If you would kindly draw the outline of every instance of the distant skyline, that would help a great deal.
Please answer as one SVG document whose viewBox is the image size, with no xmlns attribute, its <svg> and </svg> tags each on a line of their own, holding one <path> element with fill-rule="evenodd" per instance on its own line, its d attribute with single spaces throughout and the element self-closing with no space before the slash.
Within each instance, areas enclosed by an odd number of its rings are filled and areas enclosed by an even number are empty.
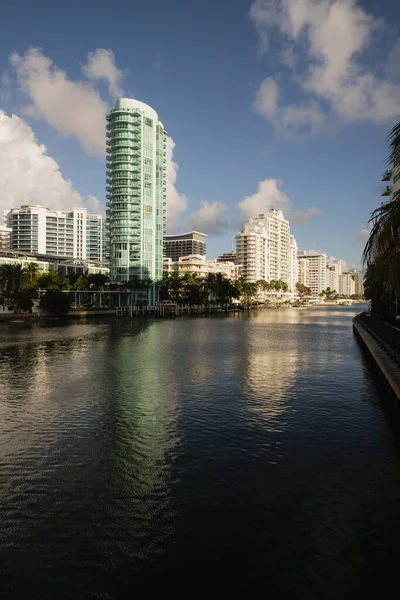
<svg viewBox="0 0 400 600">
<path fill-rule="evenodd" d="M 369 214 L 380 204 L 381 177 L 388 152 L 385 136 L 400 114 L 400 5 L 390 0 L 246 0 L 191 3 L 184 0 L 155 1 L 147 5 L 122 0 L 114 11 L 104 2 L 70 0 L 69 4 L 55 7 L 50 1 L 4 0 L 1 13 L 7 26 L 0 39 L 0 211 L 29 202 L 60 209 L 84 205 L 94 213 L 105 209 L 105 115 L 121 96 L 134 97 L 154 107 L 168 131 L 168 233 L 178 233 L 192 228 L 207 233 L 207 253 L 211 258 L 230 250 L 236 235 L 250 217 L 271 207 L 283 210 L 300 249 L 318 249 L 359 267 Z"/>
</svg>

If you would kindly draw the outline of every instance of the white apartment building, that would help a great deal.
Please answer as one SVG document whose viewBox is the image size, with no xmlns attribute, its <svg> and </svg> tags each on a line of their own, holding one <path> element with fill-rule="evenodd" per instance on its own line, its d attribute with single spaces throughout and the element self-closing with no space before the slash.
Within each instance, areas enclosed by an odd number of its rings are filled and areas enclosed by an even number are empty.
<svg viewBox="0 0 400 600">
<path fill-rule="evenodd" d="M 289 274 L 290 280 L 288 284 L 289 291 L 296 292 L 296 285 L 299 280 L 299 262 L 297 257 L 298 249 L 296 240 L 293 235 L 290 236 L 289 259 Z"/>
<path fill-rule="evenodd" d="M 43 255 L 62 256 L 79 259 L 86 259 L 101 262 L 105 259 L 104 253 L 105 241 L 105 230 L 104 217 L 100 215 L 88 215 L 86 208 L 75 208 L 71 211 L 53 211 L 41 205 L 24 205 L 19 208 L 4 211 L 4 220 L 11 232 L 10 248 L 14 250 Z"/>
<path fill-rule="evenodd" d="M 298 259 L 298 282 L 303 285 L 307 287 L 309 287 L 310 279 L 310 261 L 306 258 L 301 258 L 303 259 Z"/>
<path fill-rule="evenodd" d="M 11 229 L 7 227 L 0 225 L 0 249 L 6 249 L 10 248 L 11 238 Z"/>
<path fill-rule="evenodd" d="M 381 191 L 381 195 L 389 198 L 389 201 L 393 201 L 395 197 L 400 193 L 400 167 L 395 168 L 392 164 L 389 170 L 384 173 L 382 177 L 382 181 L 386 183 L 385 184 Z"/>
<path fill-rule="evenodd" d="M 253 282 L 264 280 L 268 282 L 272 280 L 281 280 L 287 283 L 290 291 L 295 291 L 297 266 L 292 253 L 297 246 L 294 238 L 290 234 L 289 222 L 283 216 L 282 211 L 272 209 L 267 212 L 252 218 L 245 225 L 243 230 L 236 236 L 237 264 L 241 265 L 241 276 L 248 281 Z"/>
<path fill-rule="evenodd" d="M 346 271 L 346 262 L 340 259 L 331 259 L 327 267 L 327 271 L 326 284 L 327 288 L 329 287 L 333 292 L 334 290 L 339 294 L 339 279 L 342 274 Z"/>
<path fill-rule="evenodd" d="M 357 292 L 354 290 L 356 289 L 354 273 L 347 272 L 349 273 L 344 273 L 339 276 L 339 294 L 349 297 Z"/>
<path fill-rule="evenodd" d="M 299 269 L 299 282 L 310 288 L 313 295 L 318 295 L 326 289 L 327 255 L 324 253 L 313 251 L 298 251 Z M 308 264 L 302 264 L 304 260 L 308 261 Z M 308 283 L 306 283 L 301 279 L 308 279 Z"/>
<path fill-rule="evenodd" d="M 195 255 L 197 254 L 180 257 L 176 262 L 171 258 L 164 258 L 164 275 L 170 275 L 173 273 L 178 273 L 180 277 L 186 274 L 196 275 L 201 278 L 205 278 L 209 273 L 217 274 L 221 274 L 225 277 L 231 280 L 237 279 L 239 267 L 231 262 L 221 263 L 216 260 L 209 260 L 203 255 Z"/>
<path fill-rule="evenodd" d="M 80 274 L 100 274 L 109 275 L 109 269 L 103 264 L 93 261 L 64 257 L 50 256 L 46 258 L 45 256 L 36 256 L 29 253 L 7 249 L 2 249 L 0 252 L 0 265 L 20 265 L 25 268 L 32 263 L 36 265 L 40 274 L 48 273 L 54 271 L 59 271 L 65 275 Z"/>
</svg>

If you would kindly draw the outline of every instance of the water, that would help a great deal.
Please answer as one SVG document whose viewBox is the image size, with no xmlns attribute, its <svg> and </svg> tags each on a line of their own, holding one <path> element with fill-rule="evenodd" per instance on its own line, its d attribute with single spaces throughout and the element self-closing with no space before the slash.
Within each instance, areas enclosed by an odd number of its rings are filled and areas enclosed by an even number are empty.
<svg viewBox="0 0 400 600">
<path fill-rule="evenodd" d="M 170 594 L 262 593 L 264 598 L 325 598 L 390 598 L 399 562 L 400 504 L 400 465 L 398 440 L 382 408 L 385 393 L 377 384 L 350 327 L 354 308 L 266 311 L 243 316 L 165 320 L 0 325 L 0 590 L 4 598 L 68 599 L 141 597 L 156 592 Z"/>
</svg>

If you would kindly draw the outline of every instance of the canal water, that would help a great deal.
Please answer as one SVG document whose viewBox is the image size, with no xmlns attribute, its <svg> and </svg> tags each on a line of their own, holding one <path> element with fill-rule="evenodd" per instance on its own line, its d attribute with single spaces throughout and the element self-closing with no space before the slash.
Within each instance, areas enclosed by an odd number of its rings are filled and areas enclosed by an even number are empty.
<svg viewBox="0 0 400 600">
<path fill-rule="evenodd" d="M 397 585 L 400 530 L 400 462 L 398 438 L 384 410 L 385 392 L 375 380 L 351 329 L 355 308 L 270 310 L 228 317 L 69 323 L 0 324 L 0 598 L 81 599 L 141 598 L 155 592 L 171 595 L 263 594 L 266 599 L 296 599 L 392 598 Z"/>
</svg>

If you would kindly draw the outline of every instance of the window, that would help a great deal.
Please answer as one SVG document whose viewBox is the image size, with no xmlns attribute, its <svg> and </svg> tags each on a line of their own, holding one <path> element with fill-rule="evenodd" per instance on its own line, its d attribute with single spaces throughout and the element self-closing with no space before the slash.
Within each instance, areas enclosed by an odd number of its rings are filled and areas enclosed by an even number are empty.
<svg viewBox="0 0 400 600">
<path fill-rule="evenodd" d="M 145 117 L 145 125 L 150 126 L 148 127 L 153 127 L 153 121 L 147 117 Z"/>
</svg>

